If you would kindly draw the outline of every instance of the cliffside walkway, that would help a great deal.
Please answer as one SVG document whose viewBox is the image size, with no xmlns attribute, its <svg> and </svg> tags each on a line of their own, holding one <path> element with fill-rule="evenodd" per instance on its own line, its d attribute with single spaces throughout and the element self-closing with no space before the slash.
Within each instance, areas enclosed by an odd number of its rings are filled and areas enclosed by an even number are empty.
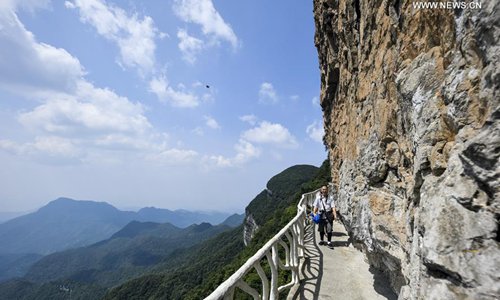
<svg viewBox="0 0 500 300">
<path fill-rule="evenodd" d="M 334 249 L 318 245 L 319 237 L 317 230 L 317 225 L 310 225 L 306 226 L 304 240 L 306 249 L 305 254 L 307 258 L 301 266 L 300 285 L 293 290 L 288 297 L 288 299 L 306 299 L 311 300 L 316 299 L 320 300 L 327 299 L 367 299 L 371 300 L 386 299 L 397 299 L 397 296 L 390 289 L 386 280 L 379 272 L 371 270 L 369 265 L 364 259 L 364 255 L 352 246 L 346 231 L 341 223 L 335 222 L 333 239 L 334 245 Z"/>
<path fill-rule="evenodd" d="M 310 221 L 309 216 L 313 202 L 319 190 L 303 194 L 297 206 L 297 215 L 226 280 L 215 289 L 205 300 L 233 299 L 237 289 L 251 296 L 255 299 L 270 300 L 280 299 L 280 295 L 286 294 L 288 299 L 322 300 L 327 299 L 376 299 L 397 299 L 396 295 L 391 292 L 388 283 L 382 275 L 376 271 L 370 269 L 369 264 L 364 259 L 364 255 L 353 247 L 342 224 L 334 223 L 334 249 L 318 245 L 319 238 L 315 225 Z M 260 279 L 260 287 L 252 286 L 246 281 L 246 275 L 254 270 Z M 279 280 L 279 270 L 290 271 L 290 281 L 280 285 Z"/>
</svg>

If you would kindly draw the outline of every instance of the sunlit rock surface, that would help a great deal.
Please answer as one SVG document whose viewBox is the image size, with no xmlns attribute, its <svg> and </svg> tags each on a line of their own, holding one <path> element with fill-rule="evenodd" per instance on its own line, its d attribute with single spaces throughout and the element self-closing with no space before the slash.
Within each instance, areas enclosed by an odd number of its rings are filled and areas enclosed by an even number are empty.
<svg viewBox="0 0 500 300">
<path fill-rule="evenodd" d="M 500 149 L 499 100 L 500 70 L 499 27 L 500 20 L 499 1 L 481 0 L 481 9 L 415 9 L 412 1 L 390 1 L 314 0 L 314 12 L 316 27 L 315 43 L 318 49 L 321 77 L 321 105 L 324 113 L 325 143 L 329 151 L 334 184 L 339 187 L 338 208 L 355 243 L 366 253 L 370 263 L 386 272 L 399 299 L 498 299 L 500 295 L 500 257 L 498 224 L 500 219 L 500 169 L 498 161 Z"/>
</svg>

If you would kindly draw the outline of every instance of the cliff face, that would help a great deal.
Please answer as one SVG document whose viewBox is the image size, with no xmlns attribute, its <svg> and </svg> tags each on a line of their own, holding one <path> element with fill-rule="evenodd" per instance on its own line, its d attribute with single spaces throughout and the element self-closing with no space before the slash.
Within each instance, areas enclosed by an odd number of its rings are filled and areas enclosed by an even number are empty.
<svg viewBox="0 0 500 300">
<path fill-rule="evenodd" d="M 244 244 L 246 247 L 248 245 L 254 236 L 259 227 L 255 220 L 254 219 L 252 214 L 251 213 L 247 213 L 243 222 L 244 226 L 243 238 Z"/>
<path fill-rule="evenodd" d="M 481 0 L 481 9 L 415 9 L 411 1 L 389 0 L 313 0 L 316 29 L 315 43 L 318 50 L 321 75 L 321 105 L 324 113 L 325 143 L 329 151 L 333 182 L 340 189 L 338 208 L 353 239 L 365 252 L 371 264 L 387 272 L 393 287 L 400 299 L 461 299 L 472 298 L 497 299 L 500 294 L 500 241 L 498 225 L 500 218 L 500 167 L 498 161 L 500 149 L 500 111 L 499 106 L 500 64 L 499 29 L 500 17 L 498 0 Z"/>
</svg>

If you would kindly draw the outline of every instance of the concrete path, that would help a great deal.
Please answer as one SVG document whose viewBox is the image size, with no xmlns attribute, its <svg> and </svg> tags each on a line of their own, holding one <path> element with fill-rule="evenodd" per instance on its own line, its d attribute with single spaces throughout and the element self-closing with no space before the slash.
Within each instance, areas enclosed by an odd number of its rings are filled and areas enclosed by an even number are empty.
<svg viewBox="0 0 500 300">
<path fill-rule="evenodd" d="M 363 253 L 353 247 L 345 230 L 341 223 L 334 222 L 334 234 L 332 240 L 334 243 L 334 249 L 318 245 L 319 237 L 317 230 L 317 225 L 312 225 L 307 227 L 305 236 L 306 246 L 306 259 L 302 265 L 301 286 L 292 291 L 291 296 L 287 299 L 298 299 L 317 300 L 330 299 L 341 300 L 346 299 L 351 300 L 362 300 L 367 299 L 371 300 L 386 299 L 394 300 L 398 297 L 391 291 L 385 278 L 380 272 L 372 270 L 369 265 L 365 260 Z"/>
</svg>

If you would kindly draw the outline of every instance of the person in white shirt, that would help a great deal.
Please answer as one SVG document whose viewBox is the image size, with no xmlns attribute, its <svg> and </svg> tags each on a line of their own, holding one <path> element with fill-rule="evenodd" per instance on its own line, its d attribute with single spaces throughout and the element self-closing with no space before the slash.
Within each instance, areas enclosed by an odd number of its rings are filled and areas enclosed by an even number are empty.
<svg viewBox="0 0 500 300">
<path fill-rule="evenodd" d="M 329 195 L 328 186 L 322 186 L 319 193 L 316 198 L 314 202 L 313 207 L 314 214 L 321 214 L 319 225 L 320 240 L 319 245 L 327 245 L 332 248 L 334 247 L 331 240 L 332 236 L 333 221 L 337 219 L 334 199 L 332 195 Z M 325 232 L 326 228 L 327 240 L 326 244 L 324 240 Z"/>
</svg>

